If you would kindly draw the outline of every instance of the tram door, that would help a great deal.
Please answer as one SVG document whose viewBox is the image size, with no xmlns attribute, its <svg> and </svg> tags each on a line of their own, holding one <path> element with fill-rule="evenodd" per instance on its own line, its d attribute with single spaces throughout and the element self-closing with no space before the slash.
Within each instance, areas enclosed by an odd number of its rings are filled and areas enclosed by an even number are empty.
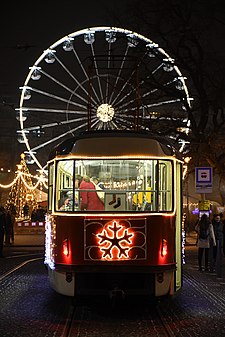
<svg viewBox="0 0 225 337">
<path fill-rule="evenodd" d="M 183 243 L 182 236 L 182 191 L 181 187 L 182 179 L 182 167 L 181 163 L 177 162 L 176 163 L 176 167 L 175 169 L 176 173 L 174 184 L 175 182 L 175 190 L 176 212 L 176 231 L 175 233 L 176 251 L 175 255 L 177 268 L 176 273 L 176 277 L 175 282 L 176 280 L 175 288 L 176 286 L 176 291 L 180 289 L 182 285 L 182 248 Z"/>
</svg>

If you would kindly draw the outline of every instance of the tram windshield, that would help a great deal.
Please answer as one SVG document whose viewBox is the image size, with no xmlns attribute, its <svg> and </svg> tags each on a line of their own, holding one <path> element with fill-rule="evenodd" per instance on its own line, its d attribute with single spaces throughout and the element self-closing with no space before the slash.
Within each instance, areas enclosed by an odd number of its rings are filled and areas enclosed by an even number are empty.
<svg viewBox="0 0 225 337">
<path fill-rule="evenodd" d="M 116 212 L 170 212 L 173 208 L 173 163 L 171 160 L 153 159 L 104 159 L 72 160 L 61 160 L 56 163 L 55 211 L 68 211 L 72 212 L 91 211 Z M 53 171 L 50 167 L 49 172 L 49 182 L 53 182 L 51 175 L 53 175 Z M 53 193 L 48 197 L 53 198 Z"/>
</svg>

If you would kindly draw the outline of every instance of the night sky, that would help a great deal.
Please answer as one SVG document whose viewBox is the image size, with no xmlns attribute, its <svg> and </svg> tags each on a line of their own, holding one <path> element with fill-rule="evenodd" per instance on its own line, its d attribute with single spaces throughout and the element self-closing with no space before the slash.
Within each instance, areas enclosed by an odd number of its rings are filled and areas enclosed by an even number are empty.
<svg viewBox="0 0 225 337">
<path fill-rule="evenodd" d="M 25 146 L 18 143 L 16 131 L 20 129 L 19 124 L 15 117 L 15 110 L 19 105 L 20 95 L 20 91 L 19 87 L 23 86 L 25 80 L 30 68 L 39 57 L 48 47 L 61 38 L 76 31 L 86 28 L 101 26 L 115 26 L 130 29 L 125 23 L 126 19 L 126 10 L 127 3 L 131 4 L 134 0 L 116 0 L 110 1 L 100 0 L 96 1 L 86 0 L 81 2 L 65 0 L 60 2 L 46 0 L 37 2 L 31 1 L 12 2 L 10 1 L 5 2 L 1 12 L 1 18 L 0 22 L 1 32 L 0 48 L 1 52 L 0 59 L 0 147 L 0 168 L 15 170 L 16 165 L 20 160 L 20 154 L 26 149 Z"/>
<path fill-rule="evenodd" d="M 1 32 L 0 48 L 1 52 L 0 57 L 0 166 L 14 170 L 16 165 L 20 159 L 19 154 L 26 150 L 24 146 L 18 143 L 16 131 L 20 128 L 19 123 L 16 119 L 15 108 L 19 107 L 20 91 L 19 87 L 23 86 L 25 80 L 29 71 L 29 69 L 44 51 L 51 45 L 59 39 L 74 32 L 85 28 L 101 26 L 113 26 L 132 30 L 136 28 L 129 26 L 130 19 L 127 9 L 137 0 L 94 0 L 96 1 L 87 0 L 80 2 L 70 0 L 66 0 L 59 2 L 46 0 L 37 2 L 24 0 L 15 2 L 7 1 L 2 5 L 0 22 Z M 223 36 L 223 31 L 215 31 L 211 30 L 212 38 L 207 33 L 204 37 L 205 44 L 207 45 L 209 38 L 215 45 L 211 53 L 221 54 L 221 62 L 224 57 L 224 45 L 218 45 L 214 36 Z M 214 0 L 199 1 L 199 4 L 204 6 L 208 3 L 213 6 Z M 221 22 L 225 15 L 221 11 Z M 153 36 L 146 36 L 149 38 L 154 40 Z M 216 4 L 223 0 L 216 0 Z M 152 2 L 148 1 L 151 7 Z M 156 5 L 158 1 L 153 1 Z M 137 33 L 143 33 L 138 30 Z"/>
<path fill-rule="evenodd" d="M 0 65 L 1 72 L 0 81 L 0 91 L 1 99 L 10 104 L 18 104 L 20 92 L 18 87 L 22 86 L 30 67 L 42 53 L 46 49 L 57 40 L 69 34 L 81 29 L 98 26 L 117 26 L 120 20 L 122 26 L 126 18 L 124 11 L 128 3 L 132 3 L 132 0 L 116 0 L 110 1 L 100 0 L 96 1 L 86 0 L 77 4 L 77 1 L 70 1 L 66 0 L 59 2 L 46 0 L 37 2 L 30 1 L 12 2 L 6 2 L 1 12 L 1 37 L 0 46 L 1 50 Z M 126 26 L 120 27 L 130 29 Z"/>
</svg>

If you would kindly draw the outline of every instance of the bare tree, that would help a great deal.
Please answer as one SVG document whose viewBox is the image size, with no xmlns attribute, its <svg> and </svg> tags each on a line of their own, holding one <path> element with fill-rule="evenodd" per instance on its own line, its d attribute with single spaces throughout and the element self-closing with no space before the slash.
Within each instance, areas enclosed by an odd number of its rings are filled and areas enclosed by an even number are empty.
<svg viewBox="0 0 225 337">
<path fill-rule="evenodd" d="M 167 51 L 171 57 L 173 57 L 184 75 L 186 76 L 190 94 L 193 98 L 192 108 L 187 111 L 191 122 L 191 127 L 189 154 L 192 158 L 189 168 L 191 173 L 195 166 L 211 165 L 214 169 L 214 174 L 218 174 L 220 178 L 220 191 L 223 204 L 225 204 L 224 184 L 225 174 L 225 140 L 224 136 L 225 126 L 225 97 L 224 93 L 225 81 L 225 50 L 224 46 L 225 26 L 225 18 L 224 5 L 223 1 L 203 0 L 150 0 L 148 1 L 140 0 L 130 5 L 130 23 L 134 30 L 138 31 L 150 37 Z"/>
</svg>

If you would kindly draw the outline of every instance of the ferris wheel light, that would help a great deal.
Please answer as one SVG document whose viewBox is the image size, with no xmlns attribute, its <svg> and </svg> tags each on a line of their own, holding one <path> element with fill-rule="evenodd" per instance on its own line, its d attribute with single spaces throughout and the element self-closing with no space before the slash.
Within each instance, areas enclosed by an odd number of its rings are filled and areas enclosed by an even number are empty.
<svg viewBox="0 0 225 337">
<path fill-rule="evenodd" d="M 32 156 L 32 153 L 34 155 L 37 153 L 35 152 L 31 152 L 33 151 L 27 152 L 29 151 L 24 151 L 25 156 L 25 160 L 27 164 L 34 164 L 35 161 L 34 160 Z"/>
<path fill-rule="evenodd" d="M 135 47 L 137 46 L 139 42 L 137 37 L 133 34 L 127 34 L 128 46 L 131 47 Z"/>
<path fill-rule="evenodd" d="M 72 51 L 73 49 L 73 42 L 72 44 L 73 38 L 69 38 L 65 40 L 63 44 L 63 46 L 62 46 L 65 51 Z"/>
<path fill-rule="evenodd" d="M 167 72 L 172 72 L 170 71 L 174 70 L 174 59 L 169 58 L 167 59 L 163 59 L 164 63 L 163 64 L 163 70 Z"/>
<path fill-rule="evenodd" d="M 176 86 L 175 84 L 176 88 L 176 89 L 181 90 L 185 89 L 184 88 L 183 82 L 179 79 L 176 81 Z"/>
<path fill-rule="evenodd" d="M 25 143 L 25 141 L 24 137 L 27 138 L 25 134 L 29 134 L 29 131 L 26 131 L 22 132 L 21 130 L 17 130 L 17 139 L 19 143 Z"/>
<path fill-rule="evenodd" d="M 84 34 L 84 42 L 87 44 L 93 44 L 95 40 L 95 34 L 93 31 L 92 33 L 88 32 L 89 33 Z"/>
<path fill-rule="evenodd" d="M 164 63 L 163 66 L 163 70 L 167 72 L 169 72 L 173 70 L 174 68 L 174 66 L 170 63 Z"/>
<path fill-rule="evenodd" d="M 31 87 L 24 86 L 19 88 L 20 89 L 23 91 L 24 99 L 25 100 L 29 100 L 31 97 L 31 90 L 30 92 Z"/>
<path fill-rule="evenodd" d="M 22 122 L 26 121 L 27 118 L 29 114 L 29 111 L 28 110 L 24 110 L 24 108 L 21 114 L 20 113 L 20 109 L 16 109 L 18 108 L 14 109 L 16 110 L 16 119 L 19 121 L 24 121 Z"/>
<path fill-rule="evenodd" d="M 149 43 L 151 44 L 147 44 L 146 47 L 148 52 L 148 56 L 151 57 L 155 57 L 157 53 L 157 49 L 159 46 L 158 44 L 154 43 Z"/>
<path fill-rule="evenodd" d="M 32 74 L 31 77 L 33 80 L 39 80 L 41 77 L 41 73 L 39 69 L 34 69 Z"/>
<path fill-rule="evenodd" d="M 183 82 L 186 77 L 177 77 L 179 78 L 175 78 L 176 85 L 175 83 L 176 89 L 180 90 L 184 90 L 184 82 Z"/>
<path fill-rule="evenodd" d="M 45 57 L 45 62 L 49 64 L 51 64 L 55 62 L 55 54 L 54 56 L 55 50 L 49 50 L 51 49 L 47 50 L 47 53 Z"/>
<path fill-rule="evenodd" d="M 111 30 L 107 30 L 105 31 L 106 41 L 109 43 L 114 43 L 116 40 L 116 32 L 115 32 Z"/>
</svg>

